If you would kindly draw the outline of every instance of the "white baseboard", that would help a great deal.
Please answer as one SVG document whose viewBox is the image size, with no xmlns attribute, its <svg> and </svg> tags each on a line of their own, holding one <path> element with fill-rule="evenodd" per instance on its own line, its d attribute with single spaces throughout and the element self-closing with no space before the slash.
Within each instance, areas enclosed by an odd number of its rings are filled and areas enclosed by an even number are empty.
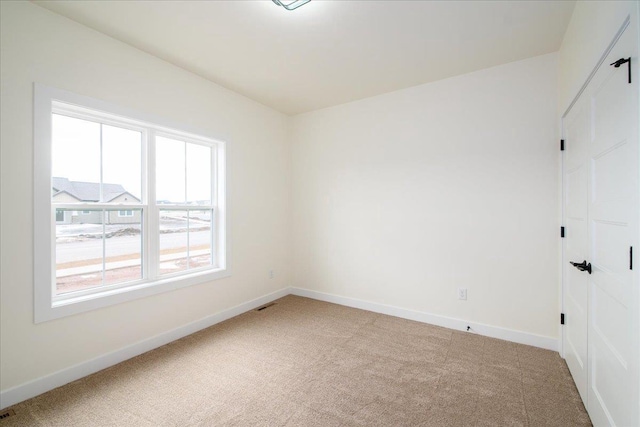
<svg viewBox="0 0 640 427">
<path fill-rule="evenodd" d="M 206 328 L 290 294 L 290 288 L 285 288 L 244 303 L 202 319 L 160 334 L 123 348 L 112 352 L 61 370 L 18 386 L 0 392 L 0 410 L 5 408 L 104 369 Z"/>
<path fill-rule="evenodd" d="M 473 332 L 482 335 L 551 350 L 558 351 L 558 339 L 552 338 L 443 316 L 377 303 L 300 288 L 285 288 L 191 323 L 160 334 L 115 351 L 61 370 L 18 386 L 0 392 L 0 410 L 119 363 L 221 322 L 290 294 L 365 310 L 458 330 L 465 331 L 467 326 L 471 326 Z"/>
<path fill-rule="evenodd" d="M 360 309 L 393 316 L 461 331 L 467 331 L 467 326 L 471 326 L 471 332 L 481 335 L 551 350 L 558 351 L 558 339 L 479 323 L 413 310 L 347 297 L 294 287 L 290 289 L 290 294 Z"/>
</svg>

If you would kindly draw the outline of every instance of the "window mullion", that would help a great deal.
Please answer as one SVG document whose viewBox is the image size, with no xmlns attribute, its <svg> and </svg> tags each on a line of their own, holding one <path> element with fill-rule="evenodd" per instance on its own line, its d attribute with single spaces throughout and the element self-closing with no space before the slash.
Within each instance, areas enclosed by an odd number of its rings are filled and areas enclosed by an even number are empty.
<svg viewBox="0 0 640 427">
<path fill-rule="evenodd" d="M 100 132 L 100 142 L 99 151 L 100 173 L 99 177 L 100 181 L 99 190 L 99 199 L 100 203 L 104 202 L 104 195 L 103 186 L 104 188 L 103 172 L 104 168 L 103 163 L 104 163 L 103 158 L 103 125 L 101 122 L 99 126 Z"/>
<path fill-rule="evenodd" d="M 217 213 L 215 209 L 211 208 L 209 211 L 209 215 L 211 227 L 209 235 L 210 254 L 209 255 L 211 265 L 218 265 L 218 234 L 216 231 L 218 228 Z M 210 158 L 211 165 L 210 169 L 211 173 L 209 177 L 211 189 L 209 205 L 213 206 L 218 206 L 218 180 L 214 177 L 218 176 L 217 160 L 218 156 L 218 152 L 217 148 L 211 147 L 211 160 Z"/>
<path fill-rule="evenodd" d="M 99 187 L 99 200 L 101 204 L 104 200 L 104 182 L 103 175 L 104 171 L 103 140 L 103 125 L 101 122 L 99 126 L 100 132 L 99 158 L 100 166 L 100 174 L 99 178 L 100 182 Z M 105 216 L 106 210 L 102 209 L 102 268 L 102 285 L 105 286 L 106 266 L 106 235 Z"/>
<path fill-rule="evenodd" d="M 188 195 L 187 191 L 188 187 L 187 164 L 187 143 L 183 141 L 184 147 L 184 165 L 183 163 L 184 171 L 184 198 L 185 196 L 184 203 L 188 205 Z"/>
<path fill-rule="evenodd" d="M 146 218 L 147 228 L 147 237 L 145 240 L 147 246 L 149 279 L 156 279 L 159 275 L 160 244 L 159 231 L 159 212 L 156 197 L 156 146 L 155 142 L 156 134 L 152 128 L 147 132 L 146 145 L 147 152 L 146 159 L 146 171 L 145 175 L 147 182 L 147 200 L 148 206 Z"/>
<path fill-rule="evenodd" d="M 191 210 L 187 210 L 187 228 L 186 232 L 187 236 L 187 243 L 186 247 L 187 251 L 187 271 L 190 267 L 190 226 Z"/>
<path fill-rule="evenodd" d="M 57 225 L 54 217 L 50 214 L 49 219 L 51 228 L 49 245 L 51 253 L 50 260 L 51 264 L 49 266 L 50 283 L 51 295 L 50 299 L 52 299 L 56 296 L 57 292 L 57 250 L 56 246 L 57 232 Z M 51 204 L 52 208 L 50 212 L 53 212 L 55 216 L 56 207 Z M 48 203 L 51 203 L 50 198 Z"/>
<path fill-rule="evenodd" d="M 142 279 L 147 280 L 152 276 L 150 268 L 149 221 L 149 191 L 148 186 L 150 181 L 148 177 L 149 135 L 149 130 L 145 128 L 141 132 L 142 137 L 141 154 L 141 201 L 143 208 L 141 218 L 141 230 L 142 236 L 141 243 Z"/>
<path fill-rule="evenodd" d="M 188 205 L 188 183 L 187 164 L 188 158 L 187 149 L 188 145 L 187 142 L 184 142 L 184 181 L 185 185 L 184 192 L 185 198 L 184 203 Z M 187 240 L 186 245 L 187 271 L 190 267 L 190 222 L 191 212 L 188 208 L 186 211 L 187 215 L 187 225 L 186 234 Z"/>
<path fill-rule="evenodd" d="M 106 224 L 105 226 L 106 221 L 105 218 L 107 210 L 103 209 L 102 210 L 102 265 L 102 285 L 105 286 L 106 270 Z"/>
</svg>

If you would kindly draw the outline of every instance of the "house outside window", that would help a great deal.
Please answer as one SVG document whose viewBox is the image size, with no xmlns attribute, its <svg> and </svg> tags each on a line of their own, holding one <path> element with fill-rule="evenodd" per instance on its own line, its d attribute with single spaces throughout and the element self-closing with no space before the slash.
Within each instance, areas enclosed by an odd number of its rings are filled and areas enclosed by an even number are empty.
<svg viewBox="0 0 640 427">
<path fill-rule="evenodd" d="M 230 275 L 226 236 L 226 143 L 185 130 L 178 126 L 168 127 L 155 119 L 89 98 L 37 85 L 35 109 L 36 163 L 45 166 L 34 168 L 36 202 L 35 209 L 36 260 L 35 265 L 36 322 L 52 319 Z"/>
</svg>

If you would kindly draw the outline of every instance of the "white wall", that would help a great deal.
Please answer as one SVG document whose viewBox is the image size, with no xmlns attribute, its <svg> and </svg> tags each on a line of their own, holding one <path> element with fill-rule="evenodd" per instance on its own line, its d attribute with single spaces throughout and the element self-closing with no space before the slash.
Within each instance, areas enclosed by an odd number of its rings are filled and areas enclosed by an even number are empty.
<svg viewBox="0 0 640 427">
<path fill-rule="evenodd" d="M 577 1 L 572 17 L 564 37 L 559 53 L 558 61 L 559 65 L 558 97 L 559 103 L 559 113 L 563 114 L 574 98 L 621 26 L 625 18 L 630 14 L 637 19 L 637 10 L 639 5 L 638 1 Z"/>
<path fill-rule="evenodd" d="M 293 286 L 521 331 L 555 339 L 558 335 L 559 311 L 559 240 L 558 172 L 560 155 L 557 135 L 556 54 L 550 54 L 294 117 L 292 133 L 293 237 Z M 457 301 L 456 288 L 468 287 L 468 301 Z"/>
<path fill-rule="evenodd" d="M 290 215 L 288 117 L 151 56 L 27 2 L 1 2 L 1 192 L 1 248 L 0 387 L 2 391 L 140 341 L 285 287 L 289 284 Z M 68 90 L 185 124 L 232 142 L 230 161 L 232 277 L 37 325 L 33 323 L 33 154 L 32 115 L 33 81 Z M 267 273 L 274 268 L 276 277 L 270 280 Z"/>
<path fill-rule="evenodd" d="M 291 118 L 285 116 L 169 64 L 27 2 L 0 2 L 1 32 L 0 236 L 0 387 L 2 391 L 124 347 L 284 287 L 294 286 L 556 338 L 558 330 L 559 227 L 557 118 L 569 104 L 628 13 L 637 8 L 638 2 L 578 2 L 559 54 L 546 55 Z M 32 85 L 34 81 L 101 99 L 198 128 L 232 142 L 231 164 L 233 277 L 42 324 L 33 324 L 32 139 Z M 469 288 L 468 302 L 456 300 L 456 287 Z M 270 268 L 276 271 L 276 279 L 267 279 Z"/>
</svg>

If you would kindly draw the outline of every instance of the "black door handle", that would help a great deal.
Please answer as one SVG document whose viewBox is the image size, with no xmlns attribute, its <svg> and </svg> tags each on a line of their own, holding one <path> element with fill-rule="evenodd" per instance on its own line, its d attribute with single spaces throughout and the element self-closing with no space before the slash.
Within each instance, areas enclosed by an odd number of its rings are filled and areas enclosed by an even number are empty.
<svg viewBox="0 0 640 427">
<path fill-rule="evenodd" d="M 592 274 L 592 268 L 591 263 L 588 263 L 588 265 L 586 260 L 585 260 L 581 263 L 577 263 L 571 262 L 569 263 L 578 269 L 578 270 L 582 271 L 586 271 L 590 274 Z"/>
</svg>

